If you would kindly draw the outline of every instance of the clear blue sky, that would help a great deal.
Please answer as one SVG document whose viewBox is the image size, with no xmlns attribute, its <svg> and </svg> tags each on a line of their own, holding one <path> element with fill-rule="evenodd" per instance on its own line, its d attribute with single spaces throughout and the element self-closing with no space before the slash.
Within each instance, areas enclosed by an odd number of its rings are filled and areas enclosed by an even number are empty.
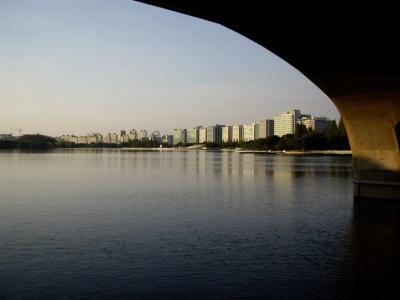
<svg viewBox="0 0 400 300">
<path fill-rule="evenodd" d="M 188 128 L 196 125 L 227 124 L 245 124 L 259 119 L 270 118 L 275 114 L 294 108 L 299 108 L 304 112 L 338 119 L 338 112 L 330 100 L 306 78 L 291 66 L 257 44 L 238 34 L 217 24 L 128 0 L 71 0 L 65 1 L 43 0 L 1 0 L 0 5 L 0 133 L 21 127 L 26 134 L 39 132 L 52 135 L 67 133 L 84 134 L 91 132 L 110 132 L 133 128 L 150 130 L 157 129 L 164 133 L 174 128 Z"/>
</svg>

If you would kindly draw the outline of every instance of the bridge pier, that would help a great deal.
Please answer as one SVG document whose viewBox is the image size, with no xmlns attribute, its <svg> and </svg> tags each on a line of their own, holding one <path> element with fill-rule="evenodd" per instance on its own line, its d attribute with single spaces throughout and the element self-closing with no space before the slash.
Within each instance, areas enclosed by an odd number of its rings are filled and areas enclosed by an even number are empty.
<svg viewBox="0 0 400 300">
<path fill-rule="evenodd" d="M 386 92 L 384 93 L 378 93 L 360 94 L 348 96 L 334 97 L 333 100 L 340 112 L 345 124 L 351 147 L 353 156 L 354 176 L 354 196 L 362 198 L 371 198 L 400 200 L 400 112 L 400 92 Z"/>
</svg>

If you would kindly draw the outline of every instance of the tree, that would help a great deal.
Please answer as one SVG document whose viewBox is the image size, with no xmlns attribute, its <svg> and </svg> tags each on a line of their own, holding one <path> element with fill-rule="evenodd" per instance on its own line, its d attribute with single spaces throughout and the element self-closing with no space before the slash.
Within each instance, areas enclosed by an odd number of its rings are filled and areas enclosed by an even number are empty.
<svg viewBox="0 0 400 300">
<path fill-rule="evenodd" d="M 295 131 L 295 137 L 300 137 L 308 133 L 307 127 L 303 124 L 296 124 Z"/>
<path fill-rule="evenodd" d="M 55 139 L 51 137 L 38 134 L 34 135 L 25 135 L 21 136 L 18 140 L 18 147 L 22 149 L 47 149 L 51 148 L 56 147 L 57 143 Z"/>
</svg>

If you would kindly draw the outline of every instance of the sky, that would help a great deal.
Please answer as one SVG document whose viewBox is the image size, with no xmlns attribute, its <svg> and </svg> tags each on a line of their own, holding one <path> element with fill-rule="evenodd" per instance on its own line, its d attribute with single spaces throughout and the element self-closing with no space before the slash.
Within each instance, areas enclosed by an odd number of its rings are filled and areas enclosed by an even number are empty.
<svg viewBox="0 0 400 300">
<path fill-rule="evenodd" d="M 71 0 L 65 1 L 43 0 L 0 0 L 0 133 L 9 133 L 11 128 L 22 128 L 24 133 L 41 133 L 50 135 L 118 132 L 122 129 L 145 129 L 150 131 L 157 129 L 164 133 L 170 132 L 175 128 L 189 128 L 199 125 L 207 126 L 215 124 L 248 124 L 257 120 L 271 118 L 276 114 L 296 107 L 305 113 L 339 119 L 339 113 L 327 96 L 297 70 L 264 48 L 243 36 L 218 24 L 129 0 Z"/>
</svg>

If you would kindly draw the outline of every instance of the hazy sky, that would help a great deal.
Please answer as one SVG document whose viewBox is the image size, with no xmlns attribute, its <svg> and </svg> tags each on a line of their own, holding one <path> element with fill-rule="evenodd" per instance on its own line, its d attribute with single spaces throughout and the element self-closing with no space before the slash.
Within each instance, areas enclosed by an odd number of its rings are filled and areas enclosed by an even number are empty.
<svg viewBox="0 0 400 300">
<path fill-rule="evenodd" d="M 187 128 L 199 125 L 249 123 L 259 119 L 271 118 L 274 114 L 294 108 L 299 108 L 305 113 L 338 118 L 338 112 L 326 95 L 295 69 L 259 45 L 228 29 L 213 23 L 128 0 L 71 0 L 65 1 L 43 0 L 0 0 L 0 133 L 9 132 L 11 128 L 22 128 L 25 133 L 41 133 L 56 135 L 65 133 L 84 134 L 91 132 L 110 132 L 133 128 L 150 130 L 157 129 L 164 133 L 174 128 Z"/>
</svg>

